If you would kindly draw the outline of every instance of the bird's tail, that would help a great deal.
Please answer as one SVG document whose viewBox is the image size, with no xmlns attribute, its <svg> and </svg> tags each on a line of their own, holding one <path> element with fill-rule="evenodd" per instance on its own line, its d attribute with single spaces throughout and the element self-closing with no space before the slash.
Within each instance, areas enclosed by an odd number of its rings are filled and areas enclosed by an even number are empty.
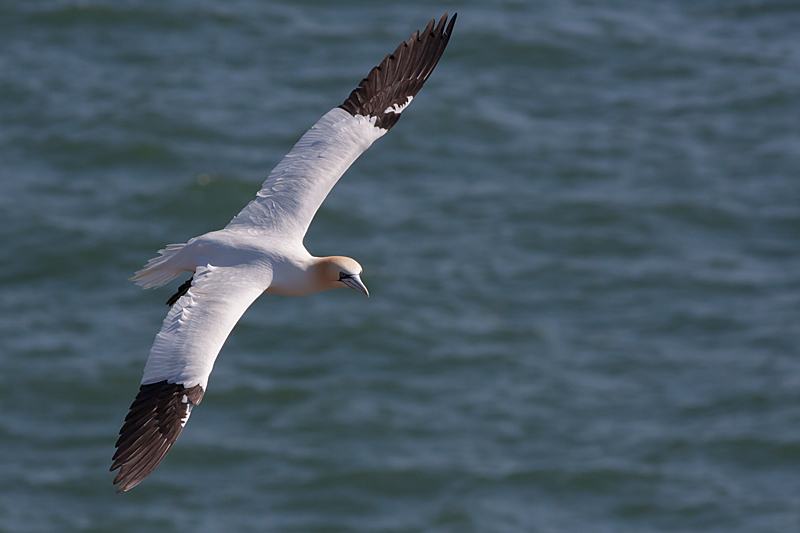
<svg viewBox="0 0 800 533">
<path fill-rule="evenodd" d="M 149 260 L 144 268 L 136 272 L 130 280 L 145 289 L 159 287 L 167 283 L 184 271 L 177 263 L 179 262 L 170 261 L 186 244 L 170 244 L 164 249 L 158 251 L 160 255 Z"/>
</svg>

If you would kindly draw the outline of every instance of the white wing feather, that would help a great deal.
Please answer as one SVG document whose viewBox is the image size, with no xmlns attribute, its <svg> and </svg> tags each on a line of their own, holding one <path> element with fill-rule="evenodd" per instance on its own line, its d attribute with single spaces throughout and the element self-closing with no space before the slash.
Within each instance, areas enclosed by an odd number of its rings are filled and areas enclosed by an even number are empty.
<svg viewBox="0 0 800 533">
<path fill-rule="evenodd" d="M 352 164 L 370 145 L 388 131 L 374 126 L 375 120 L 359 115 L 353 116 L 341 108 L 333 108 L 309 129 L 270 174 L 257 195 L 228 225 L 228 229 L 244 229 L 251 233 L 267 232 L 277 234 L 283 238 L 302 241 L 314 215 L 337 181 Z"/>
<path fill-rule="evenodd" d="M 210 265 L 196 268 L 192 288 L 173 305 L 165 319 L 151 349 L 141 384 L 145 385 L 165 380 L 169 382 L 182 384 L 187 389 L 199 384 L 205 390 L 214 362 L 226 339 L 247 308 L 262 294 L 269 281 L 253 274 L 252 269 L 237 267 L 216 267 Z"/>
</svg>

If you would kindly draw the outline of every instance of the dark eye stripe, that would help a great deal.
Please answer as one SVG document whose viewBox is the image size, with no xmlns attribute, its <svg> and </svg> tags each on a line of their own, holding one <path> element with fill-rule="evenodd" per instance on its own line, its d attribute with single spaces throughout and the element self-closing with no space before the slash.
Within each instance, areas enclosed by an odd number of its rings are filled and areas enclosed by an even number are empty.
<svg viewBox="0 0 800 533">
<path fill-rule="evenodd" d="M 344 272 L 340 272 L 340 280 L 347 279 L 352 277 L 351 275 Z"/>
</svg>

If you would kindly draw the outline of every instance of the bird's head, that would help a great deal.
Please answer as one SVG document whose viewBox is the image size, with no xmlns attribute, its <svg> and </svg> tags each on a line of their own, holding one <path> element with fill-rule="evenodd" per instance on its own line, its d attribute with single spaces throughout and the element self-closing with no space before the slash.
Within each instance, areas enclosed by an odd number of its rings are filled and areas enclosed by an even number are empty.
<svg viewBox="0 0 800 533">
<path fill-rule="evenodd" d="M 318 272 L 326 289 L 335 289 L 348 287 L 358 290 L 369 297 L 369 292 L 360 277 L 363 270 L 360 264 L 351 258 L 339 256 L 322 258 L 319 263 Z"/>
</svg>

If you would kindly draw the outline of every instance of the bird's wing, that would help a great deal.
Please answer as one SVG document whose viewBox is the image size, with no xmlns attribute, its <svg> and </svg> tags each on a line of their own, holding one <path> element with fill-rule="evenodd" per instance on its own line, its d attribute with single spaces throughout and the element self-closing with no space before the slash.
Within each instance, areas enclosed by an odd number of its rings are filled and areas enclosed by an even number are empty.
<svg viewBox="0 0 800 533">
<path fill-rule="evenodd" d="M 364 78 L 342 105 L 326 113 L 299 141 L 270 174 L 257 195 L 227 226 L 231 229 L 243 229 L 249 232 L 270 232 L 291 240 L 301 241 L 318 209 L 336 182 L 355 160 L 377 139 L 387 132 L 400 119 L 400 114 L 422 87 L 438 62 L 449 40 L 456 18 L 455 14 L 446 27 L 448 15 L 444 14 L 437 26 L 432 19 L 423 32 L 414 32 L 408 41 L 403 42 Z"/>
<path fill-rule="evenodd" d="M 264 275 L 242 267 L 216 267 L 209 265 L 197 268 L 190 288 L 171 308 L 151 349 L 140 388 L 121 429 L 111 470 L 120 469 L 113 483 L 119 483 L 117 492 L 129 490 L 146 478 L 163 459 L 181 432 L 194 406 L 202 400 L 215 359 L 232 329 L 249 306 L 253 303 L 269 284 Z"/>
</svg>

